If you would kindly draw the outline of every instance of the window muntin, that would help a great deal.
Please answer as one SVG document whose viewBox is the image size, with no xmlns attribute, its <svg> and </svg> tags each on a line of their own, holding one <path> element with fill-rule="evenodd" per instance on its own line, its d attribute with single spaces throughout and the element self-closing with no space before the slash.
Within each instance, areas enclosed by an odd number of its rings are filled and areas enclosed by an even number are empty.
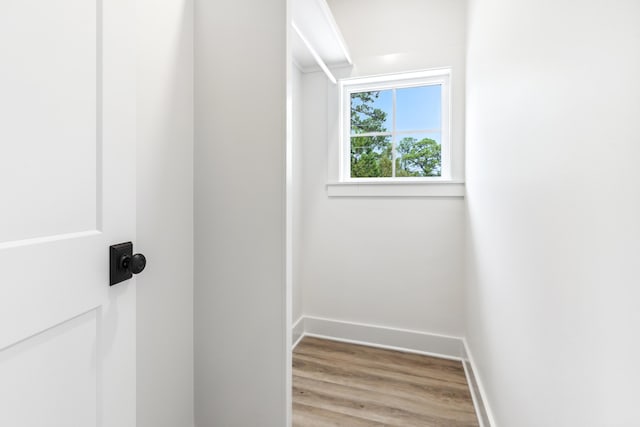
<svg viewBox="0 0 640 427">
<path fill-rule="evenodd" d="M 342 118 L 342 154 L 341 181 L 429 181 L 450 179 L 449 108 L 449 70 L 438 70 L 437 72 L 411 73 L 400 75 L 342 80 L 341 85 L 343 103 Z"/>
</svg>

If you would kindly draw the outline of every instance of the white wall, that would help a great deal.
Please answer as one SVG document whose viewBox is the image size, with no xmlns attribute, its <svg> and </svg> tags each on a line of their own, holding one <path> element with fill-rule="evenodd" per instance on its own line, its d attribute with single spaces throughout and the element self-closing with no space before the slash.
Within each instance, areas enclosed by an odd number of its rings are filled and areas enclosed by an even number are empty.
<svg viewBox="0 0 640 427">
<path fill-rule="evenodd" d="M 293 242 L 292 249 L 293 261 L 292 300 L 292 322 L 298 321 L 303 313 L 303 292 L 301 272 L 303 260 L 301 249 L 304 238 L 302 226 L 302 213 L 303 187 L 302 183 L 303 177 L 303 157 L 302 155 L 304 147 L 303 132 L 303 100 L 304 94 L 302 84 L 302 72 L 293 64 L 292 71 L 292 92 L 293 146 L 293 160 L 292 164 L 293 168 L 292 182 L 293 188 L 293 197 L 292 201 L 293 207 Z"/>
<path fill-rule="evenodd" d="M 329 83 L 321 72 L 303 75 L 303 135 L 304 147 L 302 155 L 302 240 L 300 269 L 303 287 L 303 311 L 307 315 L 436 333 L 462 336 L 464 323 L 463 262 L 460 255 L 463 251 L 464 203 L 462 199 L 417 198 L 329 198 L 326 191 L 328 164 L 328 111 L 334 112 L 337 107 L 328 105 Z M 463 151 L 465 30 L 465 2 L 457 0 L 402 1 L 362 0 L 335 0 L 329 2 L 351 52 L 355 66 L 350 75 L 373 74 L 448 66 L 453 66 L 455 95 L 454 126 L 455 143 Z M 439 38 L 446 41 L 446 47 L 432 40 L 435 29 Z M 456 175 L 461 179 L 463 165 L 458 162 Z"/>
<path fill-rule="evenodd" d="M 640 426 L 640 414 L 637 410 L 640 350 L 637 337 L 640 326 L 640 280 L 638 267 L 640 258 L 640 119 L 640 2 L 635 0 L 605 1 L 475 0 L 469 16 L 467 166 L 468 236 L 469 254 L 468 341 L 498 426 L 516 427 L 561 426 Z"/>
<path fill-rule="evenodd" d="M 138 14 L 138 75 L 137 96 L 138 100 L 137 191 L 137 237 L 134 248 L 147 256 L 149 266 L 137 278 L 137 427 L 184 427 L 193 425 L 193 4 L 191 0 L 171 0 L 160 2 L 142 0 L 137 2 Z"/>
<path fill-rule="evenodd" d="M 286 424 L 286 389 L 285 368 L 289 354 L 285 330 L 288 326 L 285 314 L 285 191 L 286 89 L 287 68 L 286 47 L 286 0 L 238 0 L 231 2 L 195 1 L 195 35 L 195 107 L 195 402 L 196 424 L 201 427 L 220 426 L 251 426 L 280 427 Z"/>
</svg>

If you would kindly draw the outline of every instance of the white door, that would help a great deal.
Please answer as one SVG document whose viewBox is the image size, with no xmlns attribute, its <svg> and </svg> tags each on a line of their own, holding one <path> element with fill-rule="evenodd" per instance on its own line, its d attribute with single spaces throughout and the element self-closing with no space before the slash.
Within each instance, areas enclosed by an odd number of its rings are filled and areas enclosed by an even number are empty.
<svg viewBox="0 0 640 427">
<path fill-rule="evenodd" d="M 109 245 L 135 239 L 135 56 L 135 2 L 126 0 L 0 0 L 0 427 L 133 427 L 135 423 L 135 287 L 132 279 L 110 288 L 108 269 Z"/>
</svg>

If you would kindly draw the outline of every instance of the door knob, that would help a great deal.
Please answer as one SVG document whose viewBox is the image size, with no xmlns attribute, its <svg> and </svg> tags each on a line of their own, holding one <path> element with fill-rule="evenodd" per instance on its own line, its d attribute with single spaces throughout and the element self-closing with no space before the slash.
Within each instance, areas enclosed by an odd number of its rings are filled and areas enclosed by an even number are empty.
<svg viewBox="0 0 640 427">
<path fill-rule="evenodd" d="M 125 270 L 130 270 L 134 274 L 138 274 L 143 271 L 146 266 L 146 257 L 142 254 L 137 253 L 131 256 L 127 255 L 122 255 L 120 262 L 121 267 Z"/>
<path fill-rule="evenodd" d="M 141 253 L 133 254 L 133 247 L 131 241 L 110 246 L 110 286 L 112 286 L 123 281 L 131 278 L 134 274 L 138 274 L 144 270 L 146 266 L 146 257 Z"/>
</svg>

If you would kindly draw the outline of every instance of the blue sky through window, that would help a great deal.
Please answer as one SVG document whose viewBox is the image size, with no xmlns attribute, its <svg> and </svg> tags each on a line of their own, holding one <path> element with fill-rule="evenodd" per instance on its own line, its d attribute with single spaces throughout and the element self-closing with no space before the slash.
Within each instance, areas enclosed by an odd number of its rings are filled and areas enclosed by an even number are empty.
<svg viewBox="0 0 640 427">
<path fill-rule="evenodd" d="M 397 89 L 396 94 L 396 131 L 402 131 L 415 130 L 440 129 L 441 125 L 441 85 L 430 85 L 427 86 Z"/>
<path fill-rule="evenodd" d="M 418 87 L 400 88 L 396 90 L 396 131 L 425 130 L 440 130 L 441 124 L 441 99 L 442 85 L 428 85 Z M 377 91 L 379 95 L 371 105 L 374 108 L 382 110 L 386 113 L 386 119 L 383 125 L 389 133 L 393 130 L 393 90 L 383 90 Z M 352 134 L 359 133 L 356 129 L 352 129 Z"/>
</svg>

